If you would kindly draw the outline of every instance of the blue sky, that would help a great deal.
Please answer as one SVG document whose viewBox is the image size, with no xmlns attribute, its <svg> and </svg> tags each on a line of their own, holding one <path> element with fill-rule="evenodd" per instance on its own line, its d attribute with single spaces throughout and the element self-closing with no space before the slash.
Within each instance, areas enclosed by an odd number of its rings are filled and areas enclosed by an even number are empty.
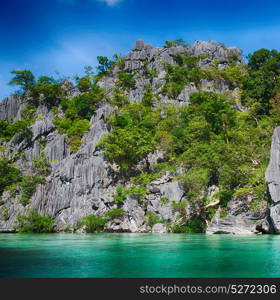
<svg viewBox="0 0 280 300">
<path fill-rule="evenodd" d="M 124 54 L 128 52 L 136 39 L 143 39 L 156 47 L 163 45 L 165 40 L 171 40 L 182 38 L 191 44 L 196 40 L 214 40 L 223 42 L 228 46 L 238 45 L 246 54 L 263 47 L 280 50 L 280 20 L 279 16 L 280 0 L 236 0 L 232 1 L 218 0 L 125 0 L 0 0 L 0 98 L 7 96 L 15 89 L 7 85 L 11 77 L 10 71 L 14 69 L 29 69 L 36 75 L 51 75 L 55 76 L 57 71 L 62 75 L 70 76 L 83 73 L 83 67 L 87 65 L 96 66 L 96 56 L 101 55 L 110 56 L 115 53 Z"/>
</svg>

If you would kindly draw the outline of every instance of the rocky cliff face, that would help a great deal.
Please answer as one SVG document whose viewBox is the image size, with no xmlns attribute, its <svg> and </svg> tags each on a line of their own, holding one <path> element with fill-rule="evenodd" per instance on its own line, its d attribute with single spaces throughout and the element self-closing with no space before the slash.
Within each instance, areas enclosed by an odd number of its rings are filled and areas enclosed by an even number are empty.
<svg viewBox="0 0 280 300">
<path fill-rule="evenodd" d="M 270 225 L 271 231 L 275 233 L 280 233 L 280 160 L 279 162 L 280 156 L 280 127 L 277 127 L 273 133 L 271 149 L 271 153 L 269 165 L 266 171 L 265 177 L 268 184 L 268 188 L 271 202 L 271 206 L 269 210 L 267 219 Z"/>
<path fill-rule="evenodd" d="M 36 120 L 31 127 L 32 135 L 31 143 L 24 141 L 16 145 L 11 140 L 6 146 L 5 155 L 12 157 L 22 170 L 27 170 L 31 165 L 32 160 L 37 157 L 42 149 L 51 162 L 51 171 L 44 184 L 40 184 L 33 195 L 29 204 L 25 208 L 19 201 L 18 195 L 13 195 L 8 191 L 4 191 L 0 205 L 6 208 L 7 218 L 0 220 L 0 231 L 7 231 L 12 230 L 17 214 L 25 212 L 27 207 L 32 207 L 44 215 L 48 215 L 55 220 L 55 231 L 62 231 L 70 228 L 87 216 L 92 215 L 102 216 L 106 211 L 118 207 L 113 198 L 118 185 L 130 186 L 128 182 L 122 182 L 114 165 L 110 165 L 105 159 L 97 145 L 101 138 L 111 130 L 105 120 L 114 108 L 106 102 L 98 108 L 90 120 L 91 130 L 84 135 L 82 147 L 75 153 L 71 154 L 66 141 L 66 136 L 58 133 L 54 125 L 54 113 L 41 105 L 35 114 Z M 140 102 L 145 92 L 145 86 L 150 83 L 155 93 L 164 85 L 166 72 L 163 66 L 163 62 L 174 63 L 172 55 L 180 51 L 193 55 L 207 54 L 200 62 L 200 68 L 206 68 L 215 59 L 221 69 L 229 63 L 229 54 L 237 56 L 237 64 L 243 64 L 240 50 L 235 47 L 226 49 L 214 42 L 197 42 L 193 45 L 188 47 L 177 46 L 171 47 L 154 48 L 141 41 L 137 41 L 131 52 L 124 57 L 126 72 L 136 72 L 136 88 L 129 92 L 129 103 Z M 280 147 L 280 131 L 278 127 L 274 132 L 270 164 L 266 175 L 272 202 L 269 212 L 265 211 L 257 214 L 250 211 L 248 207 L 249 199 L 232 199 L 228 205 L 228 214 L 227 218 L 221 218 L 219 209 L 208 226 L 207 233 L 214 233 L 222 232 L 229 233 L 280 232 L 280 220 L 279 216 L 280 206 L 280 167 L 279 163 Z M 140 200 L 128 195 L 122 207 L 126 211 L 124 215 L 109 222 L 107 226 L 107 231 L 118 232 L 167 232 L 168 230 L 164 224 L 157 224 L 150 228 L 145 221 L 145 214 L 150 211 L 165 221 L 175 221 L 178 214 L 170 204 L 163 205 L 161 199 L 165 197 L 179 203 L 189 198 L 180 182 L 167 172 L 164 176 L 151 182 L 147 187 L 149 192 L 144 199 Z M 16 95 L 0 102 L 0 119 L 9 121 L 20 119 L 20 113 L 24 106 Z M 188 105 L 189 95 L 198 90 L 192 82 L 180 94 L 176 100 L 171 100 L 166 96 L 161 96 L 160 102 L 172 102 L 181 105 Z M 117 66 L 112 74 L 100 80 L 99 85 L 105 89 L 108 95 L 112 94 L 118 69 Z M 159 150 L 147 157 L 151 163 L 161 162 L 164 158 L 164 154 Z M 156 70 L 157 76 L 151 80 L 142 76 L 145 68 Z M 214 88 L 216 92 L 230 91 L 225 81 L 221 81 Z M 202 80 L 202 89 L 213 89 L 212 82 Z M 70 88 L 69 96 L 79 93 Z M 189 215 L 196 208 L 188 207 Z"/>
</svg>

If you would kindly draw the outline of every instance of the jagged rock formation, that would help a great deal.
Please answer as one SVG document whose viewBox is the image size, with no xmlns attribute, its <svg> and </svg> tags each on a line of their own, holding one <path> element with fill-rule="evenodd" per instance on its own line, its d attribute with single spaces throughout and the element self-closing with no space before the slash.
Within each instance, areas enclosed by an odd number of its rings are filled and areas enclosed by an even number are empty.
<svg viewBox="0 0 280 300">
<path fill-rule="evenodd" d="M 274 131 L 272 139 L 270 161 L 265 174 L 265 178 L 268 185 L 268 193 L 270 201 L 270 206 L 269 208 L 258 213 L 254 213 L 250 212 L 248 205 L 250 203 L 250 199 L 233 199 L 228 204 L 228 216 L 221 218 L 219 209 L 213 218 L 211 224 L 207 229 L 207 233 L 238 233 L 245 234 L 262 232 L 263 233 L 280 233 L 280 127 L 276 127 Z"/>
<path fill-rule="evenodd" d="M 113 110 L 112 106 L 106 103 L 97 109 L 90 121 L 90 131 L 84 135 L 82 145 L 76 153 L 71 154 L 64 135 L 59 134 L 55 127 L 53 112 L 40 105 L 35 115 L 37 119 L 31 127 L 32 135 L 31 144 L 24 141 L 16 145 L 11 141 L 7 144 L 5 155 L 12 157 L 20 153 L 15 160 L 22 170 L 30 167 L 32 160 L 39 155 L 42 145 L 41 140 L 45 141 L 42 149 L 51 162 L 51 173 L 46 179 L 46 183 L 39 185 L 28 206 L 34 208 L 44 215 L 48 215 L 55 220 L 55 231 L 62 231 L 72 227 L 86 216 L 94 214 L 100 216 L 110 209 L 118 207 L 113 198 L 121 179 L 117 175 L 116 169 L 105 160 L 101 151 L 96 147 L 101 137 L 108 133 L 110 129 L 105 120 Z M 207 68 L 213 60 L 217 60 L 220 68 L 225 68 L 229 62 L 229 54 L 236 55 L 238 65 L 243 63 L 240 50 L 236 47 L 226 48 L 214 42 L 197 42 L 188 47 L 177 46 L 171 47 L 154 48 L 141 41 L 137 41 L 131 52 L 124 57 L 125 65 L 124 70 L 128 72 L 137 71 L 136 80 L 136 88 L 130 91 L 129 103 L 140 102 L 145 92 L 145 87 L 148 83 L 152 85 L 153 92 L 158 92 L 164 84 L 166 71 L 163 66 L 163 62 L 174 63 L 172 55 L 181 51 L 193 55 L 207 54 L 205 58 L 200 61 L 200 68 Z M 228 205 L 228 214 L 227 218 L 221 218 L 221 212 L 218 210 L 207 230 L 208 233 L 238 233 L 271 232 L 271 223 L 275 231 L 280 231 L 279 205 L 280 197 L 280 167 L 279 163 L 280 145 L 279 139 L 280 129 L 278 128 L 274 133 L 271 159 L 266 178 L 269 184 L 269 189 L 273 203 L 268 218 L 266 212 L 255 214 L 250 211 L 248 207 L 249 199 L 232 199 Z M 179 181 L 166 173 L 165 176 L 150 183 L 148 187 L 149 192 L 145 199 L 140 201 L 128 195 L 123 207 L 125 214 L 121 217 L 108 222 L 107 230 L 114 232 L 167 232 L 168 228 L 163 224 L 156 224 L 151 228 L 145 224 L 145 212 L 151 212 L 159 216 L 162 220 L 175 222 L 179 212 L 175 212 L 170 204 L 162 205 L 161 200 L 164 196 L 178 203 L 188 198 Z M 8 209 L 8 218 L 0 220 L 0 231 L 8 231 L 13 228 L 16 216 L 25 211 L 25 207 L 19 203 L 18 196 L 12 198 L 9 192 L 5 191 L 0 204 Z M 24 107 L 18 96 L 13 96 L 0 103 L 0 120 L 10 120 L 20 119 L 20 113 Z M 107 95 L 112 95 L 118 67 L 109 75 L 99 81 L 99 85 L 106 90 Z M 191 82 L 172 103 L 187 105 L 189 100 L 189 95 L 198 90 Z M 212 82 L 202 79 L 202 89 L 208 90 L 213 89 L 217 92 L 229 91 L 226 82 L 222 81 L 214 88 Z M 157 76 L 151 80 L 142 76 L 146 67 L 157 71 Z M 158 152 L 149 156 L 149 161 L 154 163 L 162 160 L 162 153 Z M 162 95 L 159 102 L 172 102 L 168 97 Z M 68 92 L 72 96 L 78 93 L 70 85 Z M 194 208 L 188 207 L 190 215 Z"/>
<path fill-rule="evenodd" d="M 271 153 L 269 165 L 266 171 L 266 180 L 268 184 L 268 188 L 271 201 L 271 205 L 268 216 L 268 219 L 271 226 L 271 231 L 278 233 L 280 233 L 280 127 L 277 127 L 273 133 L 271 149 Z"/>
</svg>

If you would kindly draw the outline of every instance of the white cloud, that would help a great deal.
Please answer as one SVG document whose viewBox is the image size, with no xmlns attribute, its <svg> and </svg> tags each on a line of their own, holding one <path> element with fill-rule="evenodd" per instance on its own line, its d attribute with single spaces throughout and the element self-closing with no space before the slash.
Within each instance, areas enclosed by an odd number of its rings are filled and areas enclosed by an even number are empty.
<svg viewBox="0 0 280 300">
<path fill-rule="evenodd" d="M 103 2 L 107 4 L 107 5 L 111 7 L 114 6 L 122 1 L 123 0 L 98 0 L 99 2 Z"/>
<path fill-rule="evenodd" d="M 105 3 L 106 4 L 111 7 L 115 6 L 123 0 L 87 0 L 84 2 L 93 2 L 91 3 L 95 2 L 96 4 L 96 1 Z M 78 3 L 78 0 L 58 0 L 61 1 L 63 3 L 71 5 L 74 5 Z"/>
</svg>

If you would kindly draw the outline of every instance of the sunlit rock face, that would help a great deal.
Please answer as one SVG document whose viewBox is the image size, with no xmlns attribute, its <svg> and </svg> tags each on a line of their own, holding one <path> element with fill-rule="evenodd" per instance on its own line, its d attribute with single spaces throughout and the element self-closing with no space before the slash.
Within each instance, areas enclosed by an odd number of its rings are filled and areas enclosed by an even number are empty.
<svg viewBox="0 0 280 300">
<path fill-rule="evenodd" d="M 271 225 L 273 231 L 280 233 L 280 127 L 277 127 L 274 131 L 272 139 L 271 152 L 269 165 L 266 171 L 265 175 L 271 201 L 271 206 L 269 212 L 269 218 Z"/>
<path fill-rule="evenodd" d="M 123 182 L 115 165 L 108 164 L 100 150 L 97 146 L 101 138 L 111 131 L 106 120 L 114 108 L 109 103 L 105 103 L 96 110 L 90 121 L 91 127 L 90 131 L 84 135 L 82 147 L 75 153 L 71 154 L 67 142 L 67 137 L 55 129 L 53 112 L 42 106 L 37 109 L 36 120 L 31 127 L 32 135 L 31 141 L 23 141 L 16 146 L 11 140 L 6 147 L 5 154 L 13 158 L 17 154 L 15 161 L 22 170 L 28 170 L 32 164 L 32 160 L 38 156 L 41 150 L 43 141 L 43 151 L 51 162 L 51 173 L 46 179 L 46 183 L 38 186 L 27 207 L 34 208 L 44 215 L 48 215 L 55 220 L 55 231 L 62 231 L 72 227 L 86 216 L 93 215 L 101 216 L 110 209 L 118 207 L 113 198 L 118 185 L 128 186 L 128 182 Z M 229 54 L 235 55 L 237 64 L 243 64 L 241 52 L 237 47 L 226 48 L 214 41 L 204 42 L 198 41 L 188 47 L 178 46 L 154 48 L 139 39 L 124 59 L 124 70 L 128 72 L 135 72 L 136 87 L 129 92 L 129 103 L 140 102 L 145 92 L 146 85 L 151 84 L 153 92 L 158 92 L 165 83 L 165 63 L 174 64 L 173 55 L 179 52 L 184 52 L 191 55 L 206 55 L 200 62 L 200 68 L 207 68 L 215 59 L 218 63 L 220 68 L 226 67 L 229 62 Z M 145 216 L 147 212 L 151 212 L 163 220 L 169 222 L 174 222 L 178 215 L 170 203 L 162 204 L 162 198 L 167 198 L 177 203 L 188 199 L 188 195 L 178 180 L 166 173 L 162 178 L 157 179 L 150 183 L 146 197 L 140 201 L 128 196 L 122 207 L 125 212 L 123 216 L 108 223 L 107 231 L 115 232 L 169 232 L 162 223 L 156 224 L 151 228 L 145 224 Z M 220 231 L 234 233 L 255 232 L 257 225 L 265 227 L 263 222 L 265 215 L 254 216 L 246 214 L 247 200 L 240 204 L 237 200 L 233 200 L 232 214 L 226 219 L 221 220 L 218 212 L 208 230 L 209 234 Z M 267 178 L 272 200 L 277 205 L 280 193 L 279 184 L 280 180 L 279 153 L 279 128 L 275 132 L 270 165 L 267 172 Z M 8 217 L 0 220 L 0 231 L 8 231 L 12 229 L 17 215 L 24 212 L 26 208 L 20 204 L 18 195 L 12 196 L 9 192 L 4 192 L 0 205 L 6 207 Z M 0 104 L 0 120 L 13 121 L 21 118 L 21 112 L 25 107 L 17 95 L 3 100 Z M 180 94 L 176 99 L 170 99 L 166 96 L 161 95 L 159 99 L 160 103 L 171 103 L 179 105 L 188 105 L 190 94 L 198 90 L 191 82 Z M 105 89 L 108 96 L 113 93 L 118 70 L 117 65 L 112 73 L 100 80 L 98 84 Z M 201 84 L 203 90 L 211 88 L 216 92 L 224 92 L 230 90 L 225 82 L 221 82 L 213 88 L 211 82 L 203 80 Z M 164 161 L 164 153 L 157 151 L 149 156 L 150 164 Z M 271 210 L 270 216 L 274 223 L 276 228 L 280 228 L 275 205 L 275 212 Z M 154 69 L 156 74 L 152 79 L 148 79 L 143 75 L 148 69 Z M 70 84 L 67 88 L 69 97 L 79 94 Z M 188 206 L 186 210 L 190 216 L 195 208 Z M 241 206 L 237 214 L 234 206 Z"/>
</svg>

